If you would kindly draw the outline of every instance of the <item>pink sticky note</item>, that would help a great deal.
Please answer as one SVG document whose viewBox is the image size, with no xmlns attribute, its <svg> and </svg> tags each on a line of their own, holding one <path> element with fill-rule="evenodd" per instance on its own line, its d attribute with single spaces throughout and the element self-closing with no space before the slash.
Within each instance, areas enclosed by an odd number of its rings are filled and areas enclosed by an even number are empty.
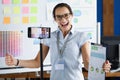
<svg viewBox="0 0 120 80">
<path fill-rule="evenodd" d="M 10 4 L 10 0 L 3 0 L 2 3 L 5 4 Z"/>
<path fill-rule="evenodd" d="M 29 12 L 29 7 L 22 7 L 22 10 L 23 14 L 28 14 Z"/>
</svg>

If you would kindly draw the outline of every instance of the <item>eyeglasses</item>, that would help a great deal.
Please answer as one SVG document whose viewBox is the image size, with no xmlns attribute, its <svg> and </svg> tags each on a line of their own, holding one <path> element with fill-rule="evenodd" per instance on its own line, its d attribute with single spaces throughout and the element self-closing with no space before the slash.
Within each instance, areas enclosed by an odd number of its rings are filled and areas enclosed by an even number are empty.
<svg viewBox="0 0 120 80">
<path fill-rule="evenodd" d="M 57 18 L 55 19 L 62 20 L 62 18 L 68 19 L 70 17 L 71 13 L 66 13 L 62 15 L 58 15 L 54 16 Z"/>
</svg>

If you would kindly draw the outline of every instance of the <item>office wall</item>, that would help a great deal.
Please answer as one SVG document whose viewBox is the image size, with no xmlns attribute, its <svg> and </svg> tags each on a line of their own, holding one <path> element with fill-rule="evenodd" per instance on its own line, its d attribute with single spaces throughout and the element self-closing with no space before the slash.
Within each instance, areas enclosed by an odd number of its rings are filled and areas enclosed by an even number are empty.
<svg viewBox="0 0 120 80">
<path fill-rule="evenodd" d="M 120 37 L 120 7 L 119 9 L 120 5 L 120 0 L 114 0 L 114 35 L 119 35 Z"/>
<path fill-rule="evenodd" d="M 97 0 L 97 22 L 101 22 L 101 31 L 101 35 L 103 35 L 103 26 L 102 25 L 103 25 L 102 21 L 103 17 L 102 12 L 103 14 L 103 4 L 102 6 L 103 1 L 101 0 Z"/>
<path fill-rule="evenodd" d="M 113 33 L 112 34 L 116 36 L 120 36 L 120 8 L 119 10 L 120 5 L 118 4 L 120 4 L 120 0 L 114 0 L 113 6 L 114 4 L 113 8 L 114 6 L 114 16 L 113 14 L 114 18 L 113 16 L 114 24 L 114 25 L 113 28 L 114 26 Z M 103 30 L 104 29 L 103 26 L 103 8 L 104 10 L 103 4 L 103 0 L 97 0 L 97 22 L 101 22 L 101 35 L 103 36 L 104 35 Z M 106 0 L 104 0 L 104 1 L 105 1 Z M 108 29 L 109 31 L 109 28 Z"/>
<path fill-rule="evenodd" d="M 65 2 L 70 4 L 73 10 L 74 16 L 73 21 L 73 25 L 75 25 L 75 28 L 80 31 L 84 31 L 88 32 L 88 36 L 90 37 L 92 42 L 96 42 L 97 41 L 96 36 L 97 36 L 96 31 L 97 20 L 96 15 L 96 4 L 97 0 L 57 0 L 41 0 L 43 1 L 37 0 L 0 0 L 0 10 L 1 8 L 0 15 L 1 13 L 0 20 L 0 40 L 0 44 L 2 44 L 0 47 L 0 68 L 8 67 L 5 63 L 5 56 L 7 52 L 11 54 L 15 57 L 21 59 L 31 59 L 35 58 L 39 50 L 39 44 L 40 40 L 38 39 L 28 38 L 28 27 L 37 27 L 41 26 L 50 27 L 52 31 L 56 29 L 56 24 L 53 19 L 52 16 L 52 10 L 54 6 L 58 3 Z M 45 63 L 49 61 L 51 60 L 46 59 L 47 60 Z M 25 71 L 24 69 L 23 71 Z M 7 72 L 9 72 L 8 70 Z"/>
</svg>

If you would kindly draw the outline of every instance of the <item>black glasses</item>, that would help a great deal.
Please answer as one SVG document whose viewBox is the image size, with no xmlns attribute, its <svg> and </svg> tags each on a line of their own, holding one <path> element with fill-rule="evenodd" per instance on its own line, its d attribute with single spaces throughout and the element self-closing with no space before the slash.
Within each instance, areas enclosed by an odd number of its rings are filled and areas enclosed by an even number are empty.
<svg viewBox="0 0 120 80">
<path fill-rule="evenodd" d="M 70 13 L 66 13 L 62 15 L 58 15 L 54 16 L 57 18 L 55 19 L 62 20 L 62 18 L 68 19 L 69 18 L 71 14 Z"/>
</svg>

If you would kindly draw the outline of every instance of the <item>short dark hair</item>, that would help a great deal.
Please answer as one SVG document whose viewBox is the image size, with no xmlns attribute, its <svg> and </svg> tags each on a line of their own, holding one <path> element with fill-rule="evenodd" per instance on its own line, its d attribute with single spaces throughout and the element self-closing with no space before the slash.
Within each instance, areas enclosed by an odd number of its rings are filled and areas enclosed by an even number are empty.
<svg viewBox="0 0 120 80">
<path fill-rule="evenodd" d="M 55 20 L 55 10 L 58 8 L 62 7 L 66 7 L 70 12 L 70 14 L 74 15 L 73 14 L 71 7 L 66 3 L 60 3 L 56 5 L 53 10 L 53 17 Z"/>
</svg>

